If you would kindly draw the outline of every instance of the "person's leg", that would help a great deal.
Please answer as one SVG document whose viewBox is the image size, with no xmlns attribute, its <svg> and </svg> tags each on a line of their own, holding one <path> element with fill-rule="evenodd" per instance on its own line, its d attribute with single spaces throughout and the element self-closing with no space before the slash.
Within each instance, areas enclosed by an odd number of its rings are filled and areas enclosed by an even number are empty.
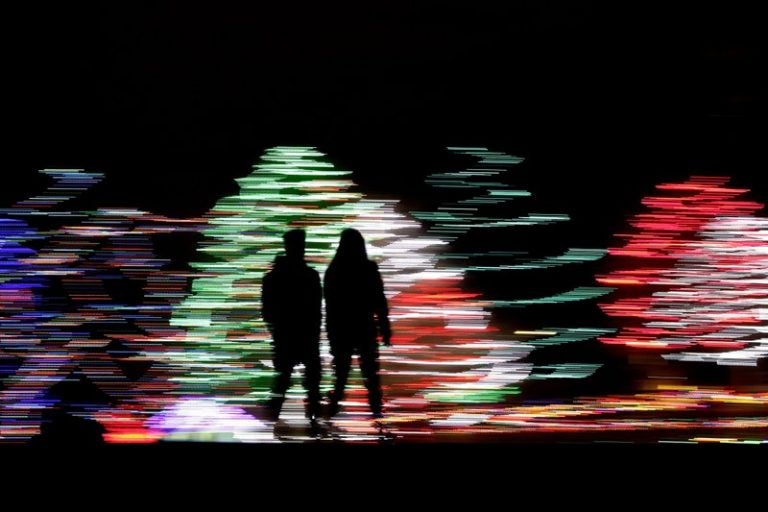
<svg viewBox="0 0 768 512">
<path fill-rule="evenodd" d="M 308 418 L 315 419 L 319 417 L 320 411 L 320 400 L 321 362 L 318 348 L 316 347 L 307 353 L 304 358 L 304 364 L 305 368 L 304 375 L 304 384 L 307 394 L 307 406 L 306 413 Z"/>
<path fill-rule="evenodd" d="M 335 350 L 332 363 L 334 374 L 334 389 L 330 397 L 329 404 L 329 416 L 333 416 L 339 411 L 339 404 L 343 399 L 346 385 L 350 369 L 352 353 L 346 350 Z"/>
<path fill-rule="evenodd" d="M 359 350 L 360 367 L 368 393 L 368 399 L 370 407 L 374 417 L 381 417 L 382 411 L 382 393 L 379 374 L 378 347 L 375 341 L 362 346 Z"/>
<path fill-rule="evenodd" d="M 290 386 L 292 372 L 294 366 L 291 358 L 280 350 L 275 350 L 273 361 L 274 369 L 276 373 L 271 390 L 271 398 L 268 403 L 268 408 L 273 419 L 278 420 L 283 403 L 285 399 L 285 395 Z"/>
</svg>

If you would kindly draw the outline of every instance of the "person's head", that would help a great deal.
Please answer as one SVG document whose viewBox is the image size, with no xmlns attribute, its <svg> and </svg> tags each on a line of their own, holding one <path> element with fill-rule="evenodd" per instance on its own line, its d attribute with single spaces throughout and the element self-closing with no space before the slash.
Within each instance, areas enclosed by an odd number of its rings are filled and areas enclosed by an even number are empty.
<svg viewBox="0 0 768 512">
<path fill-rule="evenodd" d="M 339 244 L 337 250 L 336 256 L 345 260 L 367 260 L 367 253 L 364 238 L 358 230 L 351 228 L 349 228 L 342 231 Z"/>
<path fill-rule="evenodd" d="M 295 229 L 284 233 L 283 238 L 285 251 L 287 258 L 300 260 L 304 258 L 305 250 L 305 244 L 306 234 L 304 230 L 300 229 Z"/>
</svg>

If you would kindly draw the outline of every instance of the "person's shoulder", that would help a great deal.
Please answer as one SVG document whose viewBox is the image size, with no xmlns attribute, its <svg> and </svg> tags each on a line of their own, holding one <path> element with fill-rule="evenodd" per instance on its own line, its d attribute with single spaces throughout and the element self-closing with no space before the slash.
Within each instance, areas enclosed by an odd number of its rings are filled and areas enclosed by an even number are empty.
<svg viewBox="0 0 768 512">
<path fill-rule="evenodd" d="M 332 261 L 326 268 L 324 272 L 324 276 L 326 277 L 335 273 L 337 269 L 337 265 Z"/>
<path fill-rule="evenodd" d="M 266 270 L 264 275 L 264 279 L 280 279 L 280 275 L 284 274 L 286 264 L 286 260 L 284 256 L 277 256 L 272 262 Z"/>
</svg>

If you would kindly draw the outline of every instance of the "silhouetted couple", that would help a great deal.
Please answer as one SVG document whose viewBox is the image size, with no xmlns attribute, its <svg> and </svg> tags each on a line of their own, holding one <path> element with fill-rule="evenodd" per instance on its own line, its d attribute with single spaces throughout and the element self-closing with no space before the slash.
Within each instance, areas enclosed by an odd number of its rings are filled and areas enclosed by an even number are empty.
<svg viewBox="0 0 768 512">
<path fill-rule="evenodd" d="M 383 344 L 390 345 L 391 335 L 387 303 L 378 266 L 368 259 L 364 239 L 357 230 L 347 229 L 342 232 L 337 251 L 324 276 L 324 293 L 326 305 L 326 330 L 332 355 L 335 380 L 334 389 L 329 398 L 327 416 L 334 416 L 339 410 L 339 403 L 343 399 L 353 354 L 358 355 L 361 370 L 368 393 L 369 404 L 374 418 L 382 417 L 382 394 L 379 373 L 377 334 L 381 335 Z M 307 417 L 313 421 L 319 417 L 321 405 L 320 389 L 321 367 L 319 351 L 323 293 L 318 273 L 306 264 L 304 257 L 306 236 L 304 230 L 292 230 L 284 234 L 285 255 L 276 257 L 272 270 L 264 277 L 262 293 L 262 315 L 272 335 L 274 368 L 277 373 L 268 407 L 273 418 L 277 419 L 290 384 L 292 371 L 297 364 L 304 363 L 304 385 L 307 391 Z"/>
</svg>

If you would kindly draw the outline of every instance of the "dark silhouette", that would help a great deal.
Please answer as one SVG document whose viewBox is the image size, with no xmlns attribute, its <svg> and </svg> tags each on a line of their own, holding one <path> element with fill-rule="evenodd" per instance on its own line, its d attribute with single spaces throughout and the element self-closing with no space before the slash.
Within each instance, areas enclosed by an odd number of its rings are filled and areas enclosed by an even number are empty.
<svg viewBox="0 0 768 512">
<path fill-rule="evenodd" d="M 273 267 L 264 277 L 262 292 L 262 315 L 272 336 L 274 369 L 277 373 L 272 389 L 272 397 L 268 404 L 269 415 L 276 420 L 279 416 L 286 392 L 290 386 L 292 371 L 297 364 L 303 363 L 305 368 L 303 384 L 307 392 L 306 416 L 314 423 L 320 413 L 320 393 L 321 365 L 319 351 L 322 299 L 321 285 L 318 273 L 307 265 L 304 259 L 305 243 L 305 231 L 293 230 L 284 234 L 285 255 L 276 257 Z"/>
<path fill-rule="evenodd" d="M 335 415 L 339 409 L 339 403 L 343 398 L 351 364 L 352 355 L 357 352 L 360 366 L 367 390 L 370 407 L 375 418 L 382 417 L 382 394 L 379 373 L 377 334 L 381 334 L 383 345 L 390 345 L 391 335 L 387 302 L 384 294 L 383 283 L 376 263 L 368 259 L 363 237 L 357 230 L 347 229 L 342 232 L 337 252 L 327 270 L 324 279 L 324 290 L 326 305 L 326 327 L 332 355 L 335 380 L 334 388 L 329 401 L 329 416 Z"/>
</svg>

